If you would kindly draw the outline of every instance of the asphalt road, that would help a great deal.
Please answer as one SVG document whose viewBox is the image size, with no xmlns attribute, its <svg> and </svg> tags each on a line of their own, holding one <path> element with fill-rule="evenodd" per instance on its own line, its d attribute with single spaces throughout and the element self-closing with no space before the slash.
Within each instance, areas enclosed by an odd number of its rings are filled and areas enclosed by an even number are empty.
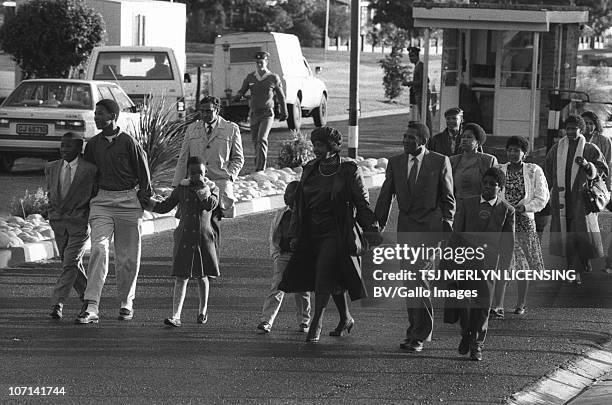
<svg viewBox="0 0 612 405">
<path fill-rule="evenodd" d="M 455 326 L 442 324 L 440 307 L 437 303 L 434 339 L 419 355 L 404 353 L 398 347 L 408 322 L 402 299 L 371 299 L 351 305 L 356 324 L 350 336 L 335 339 L 323 333 L 320 344 L 306 344 L 304 334 L 297 333 L 292 299 L 283 305 L 271 334 L 262 336 L 254 332 L 270 279 L 267 234 L 272 216 L 271 212 L 222 221 L 222 276 L 211 285 L 208 324 L 196 325 L 197 291 L 194 284 L 190 285 L 183 314 L 183 328 L 167 329 L 161 321 L 170 314 L 172 295 L 171 261 L 172 231 L 144 238 L 143 257 L 137 292 L 135 320 L 128 323 L 116 321 L 119 302 L 115 297 L 115 280 L 112 269 L 103 292 L 100 324 L 82 326 L 71 323 L 80 305 L 73 296 L 67 305 L 64 321 L 54 322 L 46 317 L 51 287 L 59 272 L 57 260 L 0 271 L 0 401 L 33 399 L 29 397 L 9 397 L 10 386 L 49 386 L 65 388 L 65 395 L 42 400 L 65 403 L 276 403 L 406 403 L 498 403 L 590 347 L 609 341 L 612 323 L 612 277 L 599 272 L 587 275 L 581 289 L 559 282 L 538 282 L 530 290 L 527 314 L 523 317 L 508 315 L 504 321 L 491 321 L 483 362 L 473 362 L 455 352 L 459 339 Z M 334 328 L 338 318 L 332 304 L 325 317 L 324 332 Z M 511 284 L 506 301 L 508 309 L 514 304 L 516 288 Z M 372 266 L 367 264 L 364 273 L 371 274 Z M 547 257 L 548 267 L 556 265 Z"/>
</svg>

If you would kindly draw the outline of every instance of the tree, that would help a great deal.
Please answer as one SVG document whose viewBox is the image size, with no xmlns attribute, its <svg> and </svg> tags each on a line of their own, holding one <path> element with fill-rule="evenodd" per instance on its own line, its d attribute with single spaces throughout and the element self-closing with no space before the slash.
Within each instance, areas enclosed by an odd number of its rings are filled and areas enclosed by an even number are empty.
<svg viewBox="0 0 612 405">
<path fill-rule="evenodd" d="M 101 15 L 86 5 L 83 1 L 75 0 L 31 0 L 18 7 L 15 15 L 6 21 L 0 29 L 0 46 L 6 53 L 11 54 L 24 73 L 24 78 L 39 77 L 68 77 L 70 70 L 84 62 L 90 54 L 94 46 L 98 45 L 102 40 L 104 32 L 104 25 Z"/>
</svg>

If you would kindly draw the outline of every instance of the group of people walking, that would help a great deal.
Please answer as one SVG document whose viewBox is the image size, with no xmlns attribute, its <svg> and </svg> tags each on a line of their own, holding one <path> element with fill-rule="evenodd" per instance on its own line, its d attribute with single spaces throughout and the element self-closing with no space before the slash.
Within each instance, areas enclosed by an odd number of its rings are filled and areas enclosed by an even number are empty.
<svg viewBox="0 0 612 405">
<path fill-rule="evenodd" d="M 544 169 L 534 163 L 525 162 L 530 145 L 524 137 L 512 136 L 506 142 L 507 163 L 499 165 L 495 156 L 481 152 L 487 133 L 476 123 L 462 123 L 462 109 L 452 108 L 444 113 L 450 126 L 430 139 L 428 126 L 412 121 L 403 135 L 404 153 L 389 158 L 385 177 L 376 206 L 371 210 L 367 193 L 355 164 L 339 157 L 342 134 L 330 127 L 314 129 L 310 138 L 317 158 L 306 164 L 300 181 L 288 188 L 285 200 L 287 205 L 274 220 L 270 238 L 275 261 L 271 291 L 265 302 L 257 332 L 269 334 L 284 293 L 296 293 L 297 315 L 300 332 L 308 331 L 306 341 L 315 343 L 320 339 L 323 315 L 331 295 L 339 314 L 339 323 L 329 334 L 337 337 L 350 332 L 356 324 L 349 311 L 348 298 L 356 300 L 366 296 L 361 270 L 362 242 L 372 247 L 381 243 L 381 232 L 386 227 L 392 202 L 396 199 L 399 210 L 396 243 L 430 247 L 440 246 L 484 248 L 484 260 L 468 260 L 461 264 L 445 261 L 437 263 L 427 259 L 401 263 L 401 270 L 424 270 L 434 266 L 481 270 L 544 270 L 543 254 L 536 224 L 536 214 L 548 207 L 552 217 L 550 254 L 566 258 L 566 268 L 577 271 L 576 285 L 580 285 L 580 274 L 590 270 L 590 260 L 602 255 L 596 211 L 588 210 L 583 197 L 587 181 L 608 176 L 608 160 L 596 145 L 585 139 L 597 139 L 588 130 L 583 117 L 571 114 L 565 122 L 565 136 L 547 155 Z M 461 334 L 458 352 L 477 361 L 481 360 L 490 317 L 504 318 L 504 298 L 508 281 L 473 280 L 450 280 L 449 288 L 478 291 L 477 297 L 460 302 L 449 300 L 445 308 L 444 322 L 459 323 Z M 429 296 L 406 299 L 409 325 L 400 349 L 419 353 L 431 337 L 433 329 L 433 305 Z M 518 281 L 518 298 L 513 312 L 518 316 L 526 314 L 528 281 Z M 405 285 L 412 289 L 430 289 L 430 280 L 418 277 Z M 314 293 L 314 311 L 308 329 L 306 291 Z M 611 140 L 602 138 L 602 150 Z M 355 222 L 364 233 L 355 232 Z"/>
<path fill-rule="evenodd" d="M 200 303 L 196 319 L 198 323 L 207 323 L 208 279 L 219 276 L 219 222 L 221 218 L 233 216 L 234 206 L 233 182 L 242 168 L 244 161 L 240 131 L 237 125 L 219 117 L 220 99 L 213 97 L 204 97 L 200 103 L 199 118 L 187 127 L 173 181 L 174 191 L 163 201 L 153 198 L 148 164 L 145 152 L 135 139 L 116 125 L 121 110 L 115 100 L 103 99 L 96 104 L 95 121 L 100 133 L 89 140 L 82 156 L 83 140 L 80 135 L 70 132 L 63 135 L 60 149 L 61 159 L 47 164 L 45 171 L 49 201 L 49 220 L 55 234 L 62 265 L 62 272 L 53 289 L 51 317 L 57 320 L 63 318 L 63 306 L 73 286 L 83 303 L 75 322 L 79 324 L 98 323 L 102 290 L 108 273 L 110 242 L 114 239 L 115 269 L 120 306 L 117 319 L 128 322 L 134 315 L 133 305 L 140 263 L 143 209 L 163 214 L 180 204 L 177 215 L 180 219 L 175 235 L 173 254 L 173 274 L 175 281 L 172 315 L 163 322 L 174 327 L 181 325 L 181 315 L 188 279 L 193 278 L 198 280 Z M 87 272 L 82 263 L 86 243 L 91 237 L 91 254 Z"/>
<path fill-rule="evenodd" d="M 411 121 L 402 138 L 403 152 L 390 158 L 377 204 L 371 209 L 368 192 L 355 162 L 340 157 L 342 134 L 332 127 L 315 128 L 310 136 L 316 158 L 305 164 L 300 181 L 290 183 L 285 190 L 285 207 L 276 214 L 270 229 L 270 251 L 274 264 L 270 291 L 266 296 L 257 332 L 270 333 L 285 293 L 296 293 L 297 324 L 309 343 L 320 341 L 324 314 L 331 297 L 339 314 L 339 323 L 328 335 L 338 337 L 351 332 L 356 323 L 349 310 L 349 301 L 367 297 L 361 269 L 363 252 L 382 243 L 382 231 L 386 228 L 393 199 L 398 202 L 397 243 L 419 246 L 485 247 L 485 260 L 464 262 L 462 266 L 472 269 L 544 269 L 543 256 L 534 216 L 548 206 L 551 214 L 551 254 L 566 257 L 567 268 L 582 273 L 590 270 L 590 260 L 604 254 L 596 215 L 583 200 L 584 185 L 597 179 L 607 182 L 612 148 L 610 140 L 600 135 L 597 117 L 591 113 L 569 116 L 565 123 L 565 136 L 548 152 L 544 168 L 524 161 L 530 149 L 526 139 L 514 135 L 505 143 L 508 162 L 500 166 L 495 157 L 481 151 L 487 135 L 477 123 L 462 123 L 462 110 L 454 107 L 445 112 L 447 129 L 432 137 L 427 126 Z M 183 304 L 189 279 L 197 279 L 200 299 L 196 322 L 207 323 L 209 279 L 219 276 L 219 219 L 233 216 L 234 200 L 232 184 L 245 163 L 239 127 L 219 116 L 220 99 L 207 96 L 200 101 L 199 119 L 188 126 L 178 160 L 171 195 L 162 201 L 153 198 L 146 155 L 135 139 L 118 128 L 119 105 L 111 100 L 102 100 L 96 105 L 95 122 L 101 132 L 88 142 L 81 157 L 83 140 L 73 132 L 63 135 L 61 145 L 61 160 L 49 163 L 45 169 L 50 205 L 49 215 L 64 268 L 54 288 L 51 317 L 61 319 L 64 302 L 73 286 L 83 303 L 76 324 L 98 323 L 101 293 L 108 272 L 110 240 L 114 238 L 117 287 L 120 303 L 118 319 L 126 322 L 134 318 L 134 298 L 140 262 L 142 210 L 164 213 L 179 205 L 180 222 L 174 234 L 173 273 L 175 280 L 172 314 L 163 322 L 170 327 L 180 327 Z M 503 319 L 506 283 L 456 280 L 452 288 L 478 290 L 478 297 L 458 305 L 447 304 L 444 321 L 460 323 L 461 337 L 458 352 L 480 361 L 490 316 Z M 434 314 L 431 297 L 407 298 L 408 326 L 401 349 L 419 353 L 432 335 Z M 402 263 L 402 269 L 417 270 L 458 264 L 420 260 Z M 526 313 L 527 282 L 520 282 L 515 314 Z M 91 227 L 91 256 L 87 273 L 81 262 Z M 430 289 L 429 280 L 422 278 L 407 282 L 407 287 Z"/>
</svg>

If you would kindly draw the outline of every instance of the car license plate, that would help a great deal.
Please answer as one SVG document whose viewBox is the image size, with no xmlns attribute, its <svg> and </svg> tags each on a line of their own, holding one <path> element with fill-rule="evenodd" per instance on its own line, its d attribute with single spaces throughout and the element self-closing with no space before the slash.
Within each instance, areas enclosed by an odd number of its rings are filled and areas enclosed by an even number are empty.
<svg viewBox="0 0 612 405">
<path fill-rule="evenodd" d="M 28 135 L 46 135 L 48 132 L 48 125 L 24 124 L 16 124 L 16 132 L 21 135 L 21 134 Z"/>
</svg>

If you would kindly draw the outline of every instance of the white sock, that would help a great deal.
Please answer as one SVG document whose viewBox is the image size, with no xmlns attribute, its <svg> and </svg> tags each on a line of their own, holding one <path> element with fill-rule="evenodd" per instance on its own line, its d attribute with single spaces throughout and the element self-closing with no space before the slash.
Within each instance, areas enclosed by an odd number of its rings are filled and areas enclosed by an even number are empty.
<svg viewBox="0 0 612 405">
<path fill-rule="evenodd" d="M 88 304 L 86 312 L 90 313 L 91 314 L 95 314 L 97 315 L 99 311 L 98 309 L 98 305 L 90 302 Z"/>
</svg>

